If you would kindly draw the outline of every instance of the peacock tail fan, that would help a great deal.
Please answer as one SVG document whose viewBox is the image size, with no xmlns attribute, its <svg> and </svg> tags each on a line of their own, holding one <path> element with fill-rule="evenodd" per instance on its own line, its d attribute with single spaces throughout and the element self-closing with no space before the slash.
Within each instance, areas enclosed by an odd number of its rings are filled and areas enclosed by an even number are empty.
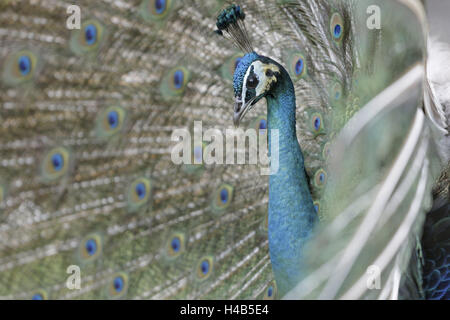
<svg viewBox="0 0 450 320">
<path fill-rule="evenodd" d="M 228 49 L 213 32 L 214 16 L 223 4 L 219 1 L 140 1 L 78 1 L 82 16 L 80 29 L 69 30 L 66 25 L 68 4 L 58 1 L 16 1 L 2 2 L 0 43 L 1 87 L 0 250 L 0 297 L 18 299 L 88 299 L 263 298 L 276 296 L 268 253 L 266 221 L 267 209 L 266 182 L 256 165 L 176 165 L 171 161 L 172 131 L 185 128 L 193 133 L 194 120 L 201 121 L 205 129 L 233 127 L 229 112 L 230 75 L 234 70 L 238 52 Z M 81 290 L 68 289 L 69 266 L 79 266 L 81 273 Z M 204 142 L 200 148 L 200 159 L 208 144 Z M 222 67 L 232 60 L 227 70 Z"/>
<path fill-rule="evenodd" d="M 268 176 L 261 174 L 262 163 L 229 164 L 205 161 L 207 155 L 226 158 L 212 151 L 214 143 L 226 143 L 211 136 L 189 144 L 191 164 L 175 164 L 172 157 L 177 142 L 172 138 L 173 131 L 184 130 L 194 136 L 199 121 L 203 132 L 233 130 L 233 75 L 248 47 L 233 48 L 214 32 L 217 15 L 231 4 L 222 0 L 132 0 L 76 1 L 81 11 L 80 29 L 70 29 L 66 23 L 69 3 L 53 0 L 0 0 L 0 286 L 1 299 L 281 299 L 272 271 L 268 242 Z M 297 137 L 305 156 L 305 166 L 316 211 L 326 227 L 336 228 L 326 236 L 321 231 L 311 245 L 320 254 L 311 259 L 310 280 L 323 263 L 341 261 L 332 254 L 345 249 L 374 204 L 367 197 L 378 194 L 404 152 L 415 152 L 403 162 L 401 181 L 397 176 L 395 196 L 382 203 L 386 212 L 371 230 L 373 238 L 363 257 L 356 257 L 352 277 L 359 277 L 365 262 L 373 260 L 403 221 L 418 192 L 422 196 L 410 227 L 419 230 L 424 219 L 423 209 L 428 207 L 430 190 L 439 165 L 433 159 L 426 121 L 420 115 L 424 52 L 423 24 L 415 9 L 401 1 L 375 0 L 278 0 L 264 1 L 250 0 L 238 4 L 245 13 L 246 28 L 253 50 L 281 62 L 294 83 L 296 99 Z M 243 123 L 244 129 L 256 129 L 258 141 L 267 139 L 267 118 L 260 104 Z M 400 252 L 395 251 L 396 260 L 387 260 L 386 270 L 404 270 L 415 238 L 409 239 Z M 381 9 L 383 29 L 367 28 L 367 8 L 373 4 Z M 73 289 L 67 280 L 78 267 L 81 273 L 81 287 Z M 235 148 L 250 159 L 247 143 Z M 311 297 L 303 291 L 291 293 L 293 298 Z M 358 210 L 340 214 L 347 206 L 357 206 Z M 353 279 L 342 286 L 347 291 Z M 423 135 L 415 136 L 423 128 Z"/>
<path fill-rule="evenodd" d="M 384 27 L 379 34 L 371 35 L 365 26 L 365 18 L 361 16 L 360 24 L 354 26 L 365 31 L 358 32 L 361 68 L 357 79 L 356 92 L 363 107 L 349 121 L 336 139 L 330 151 L 329 176 L 325 192 L 324 210 L 329 218 L 320 227 L 308 248 L 307 261 L 309 268 L 303 279 L 286 297 L 290 298 L 329 299 L 427 299 L 427 277 L 434 269 L 430 267 L 431 259 L 426 266 L 432 270 L 425 270 L 423 246 L 430 246 L 421 241 L 426 214 L 432 206 L 431 190 L 440 173 L 441 165 L 431 134 L 431 126 L 422 109 L 426 50 L 425 29 L 423 11 L 413 2 L 408 3 L 377 1 L 362 1 L 357 4 L 366 7 L 371 4 L 380 5 L 384 23 L 389 22 L 389 27 Z M 441 284 L 441 289 L 434 295 L 444 297 L 446 290 L 440 280 L 445 277 L 445 270 L 439 273 L 440 264 L 436 271 L 434 283 Z M 379 36 L 384 40 L 374 44 L 369 40 Z M 379 94 L 375 96 L 366 93 L 368 89 Z M 444 218 L 439 224 L 446 224 Z"/>
</svg>

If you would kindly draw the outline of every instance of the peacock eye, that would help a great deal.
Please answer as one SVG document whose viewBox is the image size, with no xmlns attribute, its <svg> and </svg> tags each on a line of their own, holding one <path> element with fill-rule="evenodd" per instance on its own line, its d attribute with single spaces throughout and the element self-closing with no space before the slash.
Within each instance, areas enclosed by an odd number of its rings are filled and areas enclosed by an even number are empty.
<svg viewBox="0 0 450 320">
<path fill-rule="evenodd" d="M 126 294 L 128 287 L 128 275 L 124 273 L 119 273 L 113 277 L 110 282 L 110 283 L 107 288 L 107 293 L 110 299 L 117 299 L 122 297 Z"/>
<path fill-rule="evenodd" d="M 252 89 L 256 88 L 259 82 L 256 76 L 254 75 L 250 75 L 247 80 L 247 82 L 246 84 L 248 88 Z"/>
<path fill-rule="evenodd" d="M 79 256 L 82 260 L 83 262 L 87 262 L 96 260 L 101 254 L 102 250 L 102 237 L 97 234 L 91 234 L 81 240 L 79 247 Z"/>
</svg>

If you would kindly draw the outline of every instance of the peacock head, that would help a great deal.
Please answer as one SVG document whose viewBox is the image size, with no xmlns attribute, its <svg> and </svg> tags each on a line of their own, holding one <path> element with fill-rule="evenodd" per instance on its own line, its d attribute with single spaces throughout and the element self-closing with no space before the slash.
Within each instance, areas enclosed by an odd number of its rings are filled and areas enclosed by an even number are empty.
<svg viewBox="0 0 450 320">
<path fill-rule="evenodd" d="M 246 54 L 240 61 L 235 70 L 233 82 L 235 99 L 233 120 L 236 127 L 245 115 L 258 101 L 272 92 L 278 82 L 281 75 L 281 66 L 271 59 L 257 54 L 253 52 Z"/>
<path fill-rule="evenodd" d="M 239 5 L 233 4 L 223 10 L 217 18 L 216 24 L 217 28 L 216 33 L 222 36 L 230 38 L 241 51 L 246 52 L 245 56 L 242 58 L 235 69 L 233 82 L 235 99 L 234 114 L 233 118 L 235 126 L 238 126 L 240 121 L 251 108 L 262 98 L 268 95 L 276 85 L 282 73 L 282 67 L 277 63 L 271 59 L 257 54 L 254 51 L 244 23 L 245 13 Z"/>
</svg>

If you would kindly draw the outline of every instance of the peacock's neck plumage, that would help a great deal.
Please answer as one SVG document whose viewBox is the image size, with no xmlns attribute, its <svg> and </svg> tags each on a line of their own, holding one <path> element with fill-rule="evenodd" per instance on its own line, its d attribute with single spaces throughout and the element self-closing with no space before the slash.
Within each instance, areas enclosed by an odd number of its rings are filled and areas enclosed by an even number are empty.
<svg viewBox="0 0 450 320">
<path fill-rule="evenodd" d="M 269 228 L 268 233 L 270 254 L 273 270 L 279 291 L 282 296 L 288 292 L 297 282 L 301 276 L 302 268 L 302 253 L 305 242 L 310 236 L 317 219 L 305 172 L 303 155 L 297 139 L 295 111 L 296 107 L 294 87 L 288 73 L 281 67 L 282 73 L 280 80 L 272 94 L 267 96 L 268 122 L 268 130 L 279 129 L 279 169 L 277 173 L 271 175 L 269 179 Z M 269 150 L 272 150 L 271 134 L 269 134 Z"/>
</svg>

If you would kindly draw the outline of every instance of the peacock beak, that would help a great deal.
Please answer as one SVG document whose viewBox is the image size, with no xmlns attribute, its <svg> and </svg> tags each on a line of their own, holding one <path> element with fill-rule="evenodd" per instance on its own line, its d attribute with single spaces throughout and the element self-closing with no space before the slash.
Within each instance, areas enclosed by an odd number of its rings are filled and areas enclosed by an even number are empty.
<svg viewBox="0 0 450 320">
<path fill-rule="evenodd" d="M 244 104 L 243 103 L 241 98 L 239 97 L 235 97 L 234 111 L 233 120 L 235 127 L 238 127 L 240 122 L 244 117 L 247 112 L 252 108 L 257 97 L 252 98 Z"/>
<path fill-rule="evenodd" d="M 233 122 L 236 128 L 237 127 L 239 126 L 240 118 L 241 120 L 242 100 L 238 97 L 236 97 L 235 100 L 234 109 Z"/>
</svg>

